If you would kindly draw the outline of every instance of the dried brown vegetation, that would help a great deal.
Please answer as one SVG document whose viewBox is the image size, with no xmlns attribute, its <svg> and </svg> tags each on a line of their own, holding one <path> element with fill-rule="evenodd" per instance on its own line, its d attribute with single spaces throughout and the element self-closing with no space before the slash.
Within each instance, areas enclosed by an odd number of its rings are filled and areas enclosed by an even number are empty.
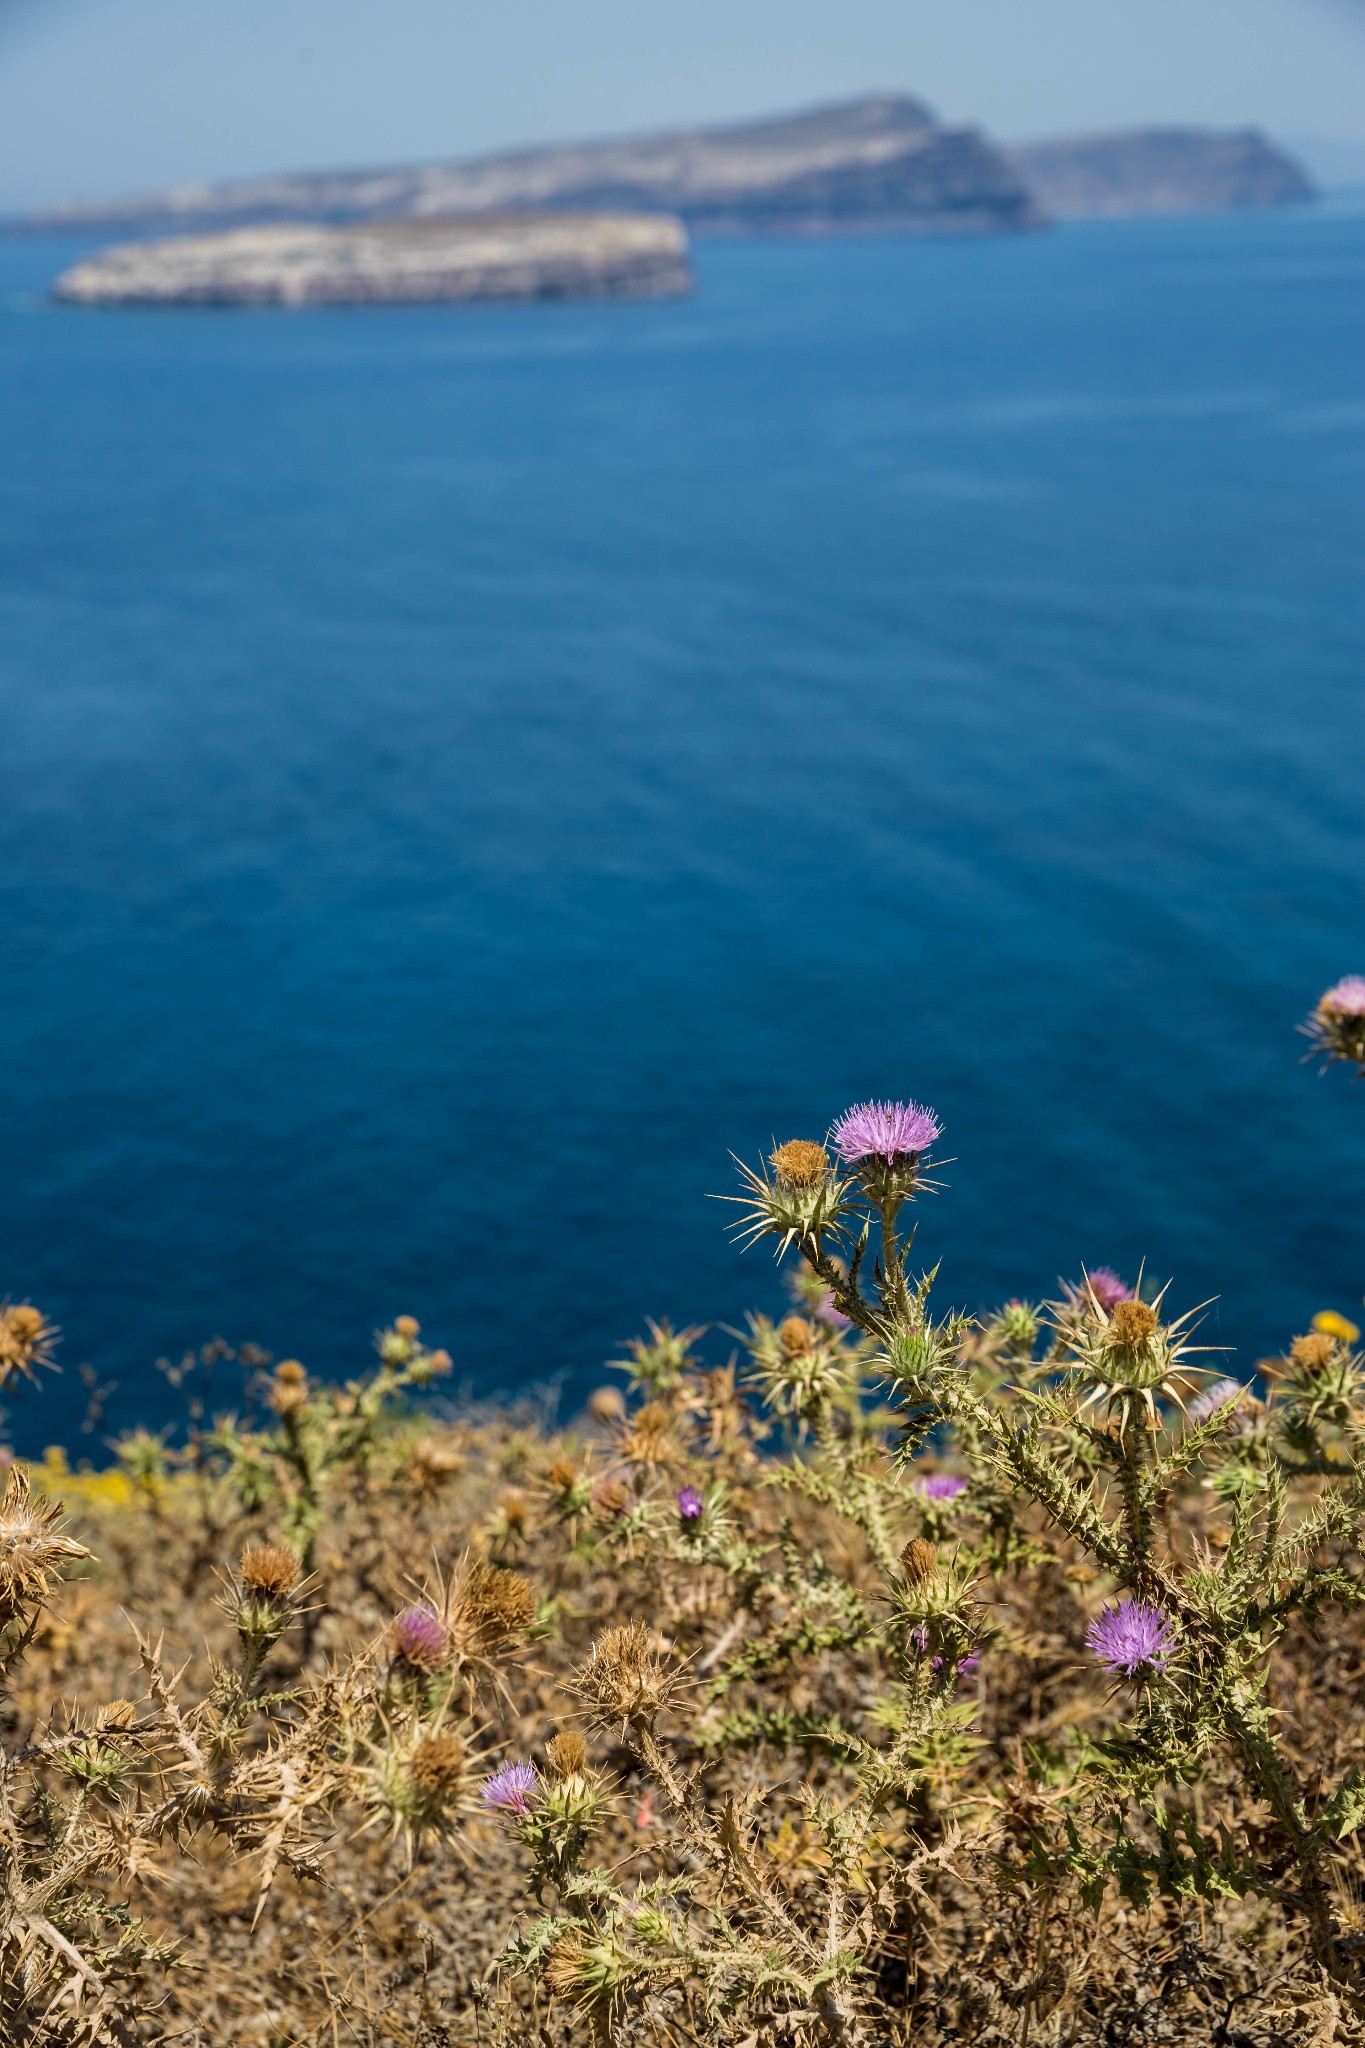
<svg viewBox="0 0 1365 2048">
<path fill-rule="evenodd" d="M 775 1154 L 770 1228 L 811 1266 L 784 1321 L 753 1320 L 746 1363 L 703 1367 L 693 1332 L 655 1325 L 626 1360 L 634 1400 L 596 1399 L 580 1425 L 549 1431 L 523 1415 L 414 1409 L 409 1398 L 449 1367 L 407 1317 L 379 1335 L 377 1367 L 342 1389 L 252 1354 L 253 1408 L 206 1428 L 202 1402 L 183 1450 L 135 1432 L 108 1474 L 12 1466 L 0 1516 L 0 2043 L 37 2048 L 164 2042 L 384 2048 L 691 2048 L 1126 2047 L 1149 2043 L 1319 2047 L 1362 2037 L 1365 1745 L 1357 1448 L 1365 1423 L 1365 1367 L 1339 1334 L 1312 1332 L 1267 1366 L 1265 1400 L 1235 1386 L 1197 1397 L 1187 1326 L 1157 1299 L 1108 1301 L 1084 1282 L 1042 1312 L 1014 1302 L 991 1321 L 933 1320 L 889 1228 L 873 1294 L 859 1292 L 857 1244 L 833 1256 L 851 1188 L 815 1145 Z M 1125 1593 L 1165 1634 L 1128 1672 L 1096 1656 L 1094 1625 Z M 23 1371 L 52 1339 L 37 1311 L 4 1311 Z M 878 1166 L 883 1211 L 914 1195 Z"/>
</svg>

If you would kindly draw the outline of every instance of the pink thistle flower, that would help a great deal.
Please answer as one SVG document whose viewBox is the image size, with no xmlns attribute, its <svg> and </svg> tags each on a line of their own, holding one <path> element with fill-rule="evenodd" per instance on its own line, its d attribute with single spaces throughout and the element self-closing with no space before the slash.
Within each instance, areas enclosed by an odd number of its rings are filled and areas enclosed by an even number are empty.
<svg viewBox="0 0 1365 2048">
<path fill-rule="evenodd" d="M 427 1602 L 402 1610 L 390 1626 L 390 1644 L 394 1656 L 418 1670 L 429 1673 L 438 1669 L 448 1656 L 450 1647 L 450 1632 L 434 1608 Z"/>
<path fill-rule="evenodd" d="M 1231 1378 L 1225 1378 L 1205 1390 L 1191 1403 L 1190 1412 L 1195 1423 L 1203 1422 L 1226 1405 L 1240 1401 L 1246 1390 L 1240 1383 Z"/>
<path fill-rule="evenodd" d="M 532 1798 L 539 1788 L 539 1778 L 534 1766 L 528 1762 L 512 1762 L 503 1766 L 483 1784 L 481 1796 L 486 1805 L 522 1816 L 528 1811 Z"/>
<path fill-rule="evenodd" d="M 871 1157 L 889 1160 L 905 1156 L 916 1156 L 928 1148 L 941 1133 L 941 1127 L 933 1111 L 914 1103 L 873 1101 L 851 1107 L 834 1124 L 831 1135 L 833 1146 L 841 1160 L 848 1166 Z"/>
<path fill-rule="evenodd" d="M 1091 1624 L 1086 1634 L 1087 1645 L 1106 1669 L 1131 1676 L 1141 1668 L 1164 1669 L 1175 1647 L 1175 1633 L 1170 1619 L 1159 1606 L 1136 1598 L 1130 1598 L 1104 1610 Z"/>
<path fill-rule="evenodd" d="M 926 1499 L 945 1502 L 953 1500 L 967 1490 L 967 1481 L 955 1475 L 936 1473 L 917 1478 L 916 1488 Z"/>
<path fill-rule="evenodd" d="M 1109 1267 L 1097 1267 L 1087 1274 L 1088 1285 L 1090 1294 L 1106 1312 L 1111 1311 L 1119 1302 L 1133 1299 L 1132 1289 Z"/>
<path fill-rule="evenodd" d="M 688 1486 L 681 1489 L 677 1496 L 677 1506 L 680 1517 L 685 1521 L 695 1521 L 702 1516 L 704 1509 L 704 1499 L 699 1490 L 694 1487 Z"/>
<path fill-rule="evenodd" d="M 655 1824 L 656 1820 L 651 1794 L 647 1790 L 640 1798 L 635 1817 L 635 1826 L 641 1830 L 646 1830 Z"/>
<path fill-rule="evenodd" d="M 1356 1017 L 1365 1016 L 1365 976 L 1354 974 L 1344 977 L 1320 998 L 1319 1009 L 1333 1011 L 1338 1015 Z"/>
</svg>

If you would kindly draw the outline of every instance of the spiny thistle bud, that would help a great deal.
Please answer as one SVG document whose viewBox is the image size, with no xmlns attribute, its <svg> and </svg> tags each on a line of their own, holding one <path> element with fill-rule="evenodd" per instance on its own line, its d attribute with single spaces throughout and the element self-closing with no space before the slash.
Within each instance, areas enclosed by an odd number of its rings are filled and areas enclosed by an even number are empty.
<svg viewBox="0 0 1365 2048">
<path fill-rule="evenodd" d="M 13 1464 L 0 1508 L 0 1628 L 21 1615 L 27 1607 L 45 1603 L 66 1561 L 87 1558 L 91 1553 L 83 1546 L 60 1534 L 62 1514 L 61 1503 L 32 1504 L 28 1472 Z"/>
<path fill-rule="evenodd" d="M 631 1974 L 629 1957 L 609 1934 L 590 1942 L 576 1932 L 560 1938 L 549 1951 L 544 1973 L 546 1985 L 554 1995 L 570 1999 L 584 2009 L 601 2011 L 612 2006 L 628 1982 Z"/>
<path fill-rule="evenodd" d="M 939 1571 L 937 1547 L 924 1538 L 916 1538 L 906 1544 L 901 1553 L 901 1562 L 908 1584 L 917 1588 L 931 1583 L 937 1579 Z"/>
<path fill-rule="evenodd" d="M 824 1147 L 812 1141 L 799 1139 L 786 1142 L 770 1155 L 770 1164 L 777 1179 L 793 1190 L 809 1190 L 823 1181 L 829 1169 L 829 1157 Z"/>
<path fill-rule="evenodd" d="M 548 1764 L 556 1777 L 566 1779 L 580 1775 L 585 1769 L 587 1761 L 587 1747 L 583 1735 L 575 1730 L 561 1730 L 547 1745 L 546 1756 Z"/>
<path fill-rule="evenodd" d="M 990 1330 L 990 1335 L 996 1343 L 1016 1352 L 1030 1353 L 1039 1329 L 1039 1318 L 1032 1306 L 1026 1302 L 1011 1300 L 1001 1309 Z"/>
<path fill-rule="evenodd" d="M 283 1599 L 293 1591 L 300 1579 L 300 1562 L 293 1552 L 281 1546 L 267 1544 L 249 1547 L 242 1554 L 239 1569 L 243 1584 L 253 1593 L 276 1599 Z"/>
<path fill-rule="evenodd" d="M 450 1631 L 431 1603 L 424 1602 L 405 1608 L 391 1623 L 389 1631 L 390 1648 L 395 1661 L 425 1675 L 433 1674 L 447 1661 L 451 1646 Z"/>
<path fill-rule="evenodd" d="M 471 1646 L 486 1650 L 506 1643 L 524 1632 L 535 1620 L 537 1609 L 536 1595 L 531 1583 L 519 1573 L 487 1564 L 476 1567 L 467 1580 L 458 1605 L 460 1633 L 469 1637 Z"/>
<path fill-rule="evenodd" d="M 58 1334 L 55 1326 L 48 1324 L 41 1311 L 28 1303 L 9 1305 L 0 1302 L 0 1386 L 14 1373 L 35 1380 L 38 1368 L 50 1366 Z"/>
<path fill-rule="evenodd" d="M 785 1352 L 791 1357 L 813 1349 L 819 1338 L 819 1333 L 807 1319 L 796 1315 L 790 1315 L 778 1327 L 778 1337 Z"/>
<path fill-rule="evenodd" d="M 589 1412 L 596 1423 L 608 1425 L 623 1420 L 627 1409 L 624 1398 L 616 1386 L 603 1386 L 594 1390 L 588 1401 Z"/>
<path fill-rule="evenodd" d="M 571 1687 L 592 1703 L 606 1721 L 623 1723 L 649 1721 L 672 1699 L 685 1681 L 683 1673 L 668 1669 L 652 1644 L 649 1628 L 638 1622 L 607 1630 L 594 1644 L 589 1660 L 577 1671 Z"/>
</svg>

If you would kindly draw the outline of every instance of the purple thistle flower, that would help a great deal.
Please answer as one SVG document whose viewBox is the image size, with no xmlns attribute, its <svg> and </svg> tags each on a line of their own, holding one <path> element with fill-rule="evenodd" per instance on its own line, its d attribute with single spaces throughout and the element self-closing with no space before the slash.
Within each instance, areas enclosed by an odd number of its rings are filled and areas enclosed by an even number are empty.
<svg viewBox="0 0 1365 2048">
<path fill-rule="evenodd" d="M 826 1290 L 817 1305 L 816 1312 L 820 1318 L 837 1330 L 844 1330 L 852 1327 L 851 1320 L 835 1306 L 832 1290 Z"/>
<path fill-rule="evenodd" d="M 702 1516 L 704 1509 L 704 1499 L 699 1490 L 691 1486 L 686 1486 L 680 1490 L 677 1496 L 677 1506 L 680 1517 L 685 1521 L 695 1521 Z"/>
<path fill-rule="evenodd" d="M 1202 1422 L 1227 1405 L 1240 1400 L 1246 1390 L 1240 1383 L 1230 1378 L 1225 1378 L 1208 1388 L 1191 1403 L 1191 1415 L 1195 1422 Z"/>
<path fill-rule="evenodd" d="M 971 1675 L 980 1665 L 980 1652 L 971 1652 L 956 1661 L 956 1676 Z M 936 1654 L 932 1661 L 932 1669 L 937 1675 L 943 1668 L 943 1658 Z"/>
<path fill-rule="evenodd" d="M 1090 1271 L 1087 1276 L 1090 1294 L 1107 1313 L 1119 1302 L 1133 1299 L 1132 1289 L 1110 1268 L 1099 1267 Z"/>
<path fill-rule="evenodd" d="M 513 1762 L 504 1765 L 483 1784 L 481 1796 L 484 1802 L 491 1807 L 521 1815 L 528 1811 L 531 1799 L 538 1789 L 539 1781 L 535 1768 L 530 1762 Z"/>
<path fill-rule="evenodd" d="M 951 1501 L 967 1490 L 967 1481 L 955 1475 L 936 1473 L 920 1477 L 916 1482 L 917 1489 L 925 1498 L 935 1501 Z"/>
<path fill-rule="evenodd" d="M 1365 1016 L 1365 976 L 1354 974 L 1344 977 L 1320 998 L 1319 1008 L 1347 1016 Z"/>
<path fill-rule="evenodd" d="M 888 1159 L 921 1153 L 940 1135 L 941 1127 L 933 1111 L 913 1103 L 873 1102 L 853 1106 L 835 1121 L 831 1135 L 834 1148 L 846 1166 L 870 1157 Z"/>
<path fill-rule="evenodd" d="M 435 1609 L 427 1602 L 402 1610 L 390 1626 L 390 1642 L 394 1656 L 419 1670 L 430 1672 L 436 1670 L 446 1659 L 450 1646 L 450 1633 Z"/>
<path fill-rule="evenodd" d="M 1091 1624 L 1086 1634 L 1087 1645 L 1106 1669 L 1131 1675 L 1144 1666 L 1159 1670 L 1164 1669 L 1175 1646 L 1175 1633 L 1169 1618 L 1159 1606 L 1130 1597 L 1103 1611 Z"/>
</svg>

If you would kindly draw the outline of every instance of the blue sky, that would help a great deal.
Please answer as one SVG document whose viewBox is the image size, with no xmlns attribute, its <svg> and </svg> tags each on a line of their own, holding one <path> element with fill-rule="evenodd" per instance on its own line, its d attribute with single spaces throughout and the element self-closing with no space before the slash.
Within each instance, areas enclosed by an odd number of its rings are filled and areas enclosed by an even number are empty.
<svg viewBox="0 0 1365 2048">
<path fill-rule="evenodd" d="M 646 0 L 511 0 L 475 7 L 462 0 L 125 0 L 0 0 L 0 210 L 282 168 L 402 161 L 778 109 L 879 87 L 912 89 L 953 119 L 976 119 L 1006 138 L 1159 120 L 1262 125 L 1284 138 L 1365 142 L 1365 0 L 689 0 L 687 7 Z"/>
</svg>

